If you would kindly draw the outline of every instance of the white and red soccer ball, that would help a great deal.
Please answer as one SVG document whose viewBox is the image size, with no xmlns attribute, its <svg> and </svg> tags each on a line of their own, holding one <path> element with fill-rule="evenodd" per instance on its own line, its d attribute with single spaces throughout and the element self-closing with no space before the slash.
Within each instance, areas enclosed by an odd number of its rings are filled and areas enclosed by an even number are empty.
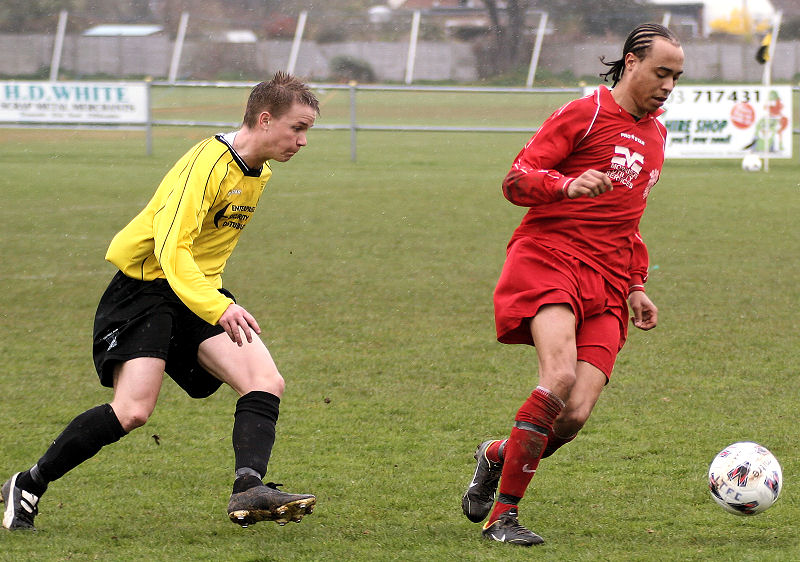
<svg viewBox="0 0 800 562">
<path fill-rule="evenodd" d="M 710 491 L 714 500 L 728 512 L 738 515 L 755 515 L 764 511 L 774 504 L 778 498 L 782 488 L 782 469 L 776 458 L 768 449 L 754 442 L 738 442 L 730 445 L 717 454 L 710 465 L 708 477 Z"/>
</svg>

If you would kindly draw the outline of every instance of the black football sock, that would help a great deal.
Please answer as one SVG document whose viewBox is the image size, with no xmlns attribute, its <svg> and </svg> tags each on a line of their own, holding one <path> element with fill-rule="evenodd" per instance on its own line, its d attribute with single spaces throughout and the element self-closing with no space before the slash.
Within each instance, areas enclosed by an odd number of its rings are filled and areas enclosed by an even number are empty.
<svg viewBox="0 0 800 562">
<path fill-rule="evenodd" d="M 255 487 L 263 485 L 262 478 L 251 469 L 244 468 L 246 469 L 241 469 L 236 472 L 236 478 L 234 482 L 233 489 L 234 494 L 248 490 Z"/>
<path fill-rule="evenodd" d="M 236 406 L 232 438 L 235 457 L 235 467 L 237 478 L 233 492 L 241 491 L 260 484 L 266 472 L 275 438 L 275 427 L 279 413 L 280 398 L 270 393 L 262 391 L 252 391 L 238 399 Z"/>
<path fill-rule="evenodd" d="M 31 474 L 37 466 L 35 466 L 30 469 L 19 473 L 16 482 L 16 486 L 21 489 L 32 493 L 38 497 L 41 497 L 47 489 L 47 484 L 33 478 Z"/>
<path fill-rule="evenodd" d="M 40 476 L 38 469 L 38 465 L 35 465 L 28 470 L 21 472 L 17 477 L 16 486 L 23 490 L 30 492 L 39 497 L 43 495 L 47 488 L 47 482 Z"/>
<path fill-rule="evenodd" d="M 37 489 L 43 492 L 49 482 L 54 481 L 97 453 L 103 446 L 116 442 L 126 434 L 112 408 L 108 403 L 91 409 L 75 417 L 55 440 L 31 470 L 27 471 L 20 487 L 36 493 Z"/>
</svg>

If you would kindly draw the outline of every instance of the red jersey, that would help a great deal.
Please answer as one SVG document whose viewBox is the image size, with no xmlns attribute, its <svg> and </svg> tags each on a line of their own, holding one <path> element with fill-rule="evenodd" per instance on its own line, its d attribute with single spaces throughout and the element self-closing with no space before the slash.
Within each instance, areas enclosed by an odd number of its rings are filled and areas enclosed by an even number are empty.
<svg viewBox="0 0 800 562">
<path fill-rule="evenodd" d="M 639 222 L 645 208 L 648 194 L 659 178 L 664 159 L 666 128 L 656 118 L 663 110 L 647 114 L 638 121 L 616 103 L 609 89 L 601 85 L 594 93 L 566 104 L 550 116 L 518 155 L 503 182 L 503 193 L 511 203 L 530 208 L 512 237 L 510 244 L 520 237 L 532 237 L 541 245 L 567 252 L 598 271 L 625 295 L 633 288 L 641 288 L 646 280 L 648 267 L 647 251 L 639 232 Z M 566 198 L 566 189 L 570 182 L 588 169 L 604 172 L 612 181 L 613 189 L 593 198 L 583 197 L 572 199 Z"/>
</svg>

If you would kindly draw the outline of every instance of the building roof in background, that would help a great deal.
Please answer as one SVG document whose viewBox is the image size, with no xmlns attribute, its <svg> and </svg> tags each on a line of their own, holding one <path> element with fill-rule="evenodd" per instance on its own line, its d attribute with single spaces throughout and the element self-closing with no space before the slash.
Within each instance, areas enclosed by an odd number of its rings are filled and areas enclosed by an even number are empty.
<svg viewBox="0 0 800 562">
<path fill-rule="evenodd" d="M 741 13 L 745 8 L 750 17 L 758 21 L 769 21 L 775 15 L 775 8 L 770 0 L 649 0 L 649 3 L 667 10 L 672 6 L 696 5 L 700 3 L 703 7 L 703 22 L 699 22 L 702 27 L 702 35 L 706 36 L 712 31 L 710 22 L 729 19 L 736 13 Z M 788 0 L 788 3 L 796 3 L 798 0 Z"/>
<path fill-rule="evenodd" d="M 222 37 L 224 41 L 231 43 L 254 43 L 258 41 L 256 34 L 252 30 L 244 29 L 233 29 L 223 32 Z"/>
<path fill-rule="evenodd" d="M 648 0 L 652 4 L 664 6 L 669 5 L 695 4 L 702 3 L 709 18 L 713 19 L 721 17 L 729 16 L 733 10 L 741 10 L 746 7 L 747 11 L 751 14 L 759 17 L 766 16 L 770 16 L 775 13 L 774 1 L 768 0 Z M 786 4 L 792 4 L 797 2 L 797 0 L 788 0 Z"/>
<path fill-rule="evenodd" d="M 783 12 L 783 17 L 796 17 L 800 16 L 800 3 L 796 0 L 771 0 L 772 3 L 775 9 Z"/>
<path fill-rule="evenodd" d="M 82 34 L 85 36 L 149 36 L 163 31 L 163 26 L 159 25 L 143 24 L 101 24 L 88 29 Z"/>
</svg>

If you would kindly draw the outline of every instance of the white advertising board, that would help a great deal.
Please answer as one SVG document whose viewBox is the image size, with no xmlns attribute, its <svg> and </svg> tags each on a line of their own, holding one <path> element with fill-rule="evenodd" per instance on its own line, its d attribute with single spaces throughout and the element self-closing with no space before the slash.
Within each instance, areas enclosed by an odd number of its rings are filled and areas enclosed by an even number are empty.
<svg viewBox="0 0 800 562">
<path fill-rule="evenodd" d="M 664 106 L 665 111 L 660 118 L 668 130 L 666 158 L 741 158 L 747 154 L 754 153 L 772 158 L 792 158 L 792 86 L 734 85 L 728 86 L 679 86 L 674 89 Z M 591 93 L 595 88 L 586 88 L 586 94 Z"/>
<path fill-rule="evenodd" d="M 147 122 L 148 114 L 148 89 L 145 83 L 93 82 L 76 82 L 0 81 L 0 122 L 39 123 L 64 123 L 143 124 Z"/>
<path fill-rule="evenodd" d="M 675 88 L 664 107 L 665 111 L 661 118 L 668 131 L 666 156 L 681 158 L 741 158 L 750 152 L 775 158 L 792 158 L 792 86 L 742 86 L 683 86 Z"/>
</svg>

